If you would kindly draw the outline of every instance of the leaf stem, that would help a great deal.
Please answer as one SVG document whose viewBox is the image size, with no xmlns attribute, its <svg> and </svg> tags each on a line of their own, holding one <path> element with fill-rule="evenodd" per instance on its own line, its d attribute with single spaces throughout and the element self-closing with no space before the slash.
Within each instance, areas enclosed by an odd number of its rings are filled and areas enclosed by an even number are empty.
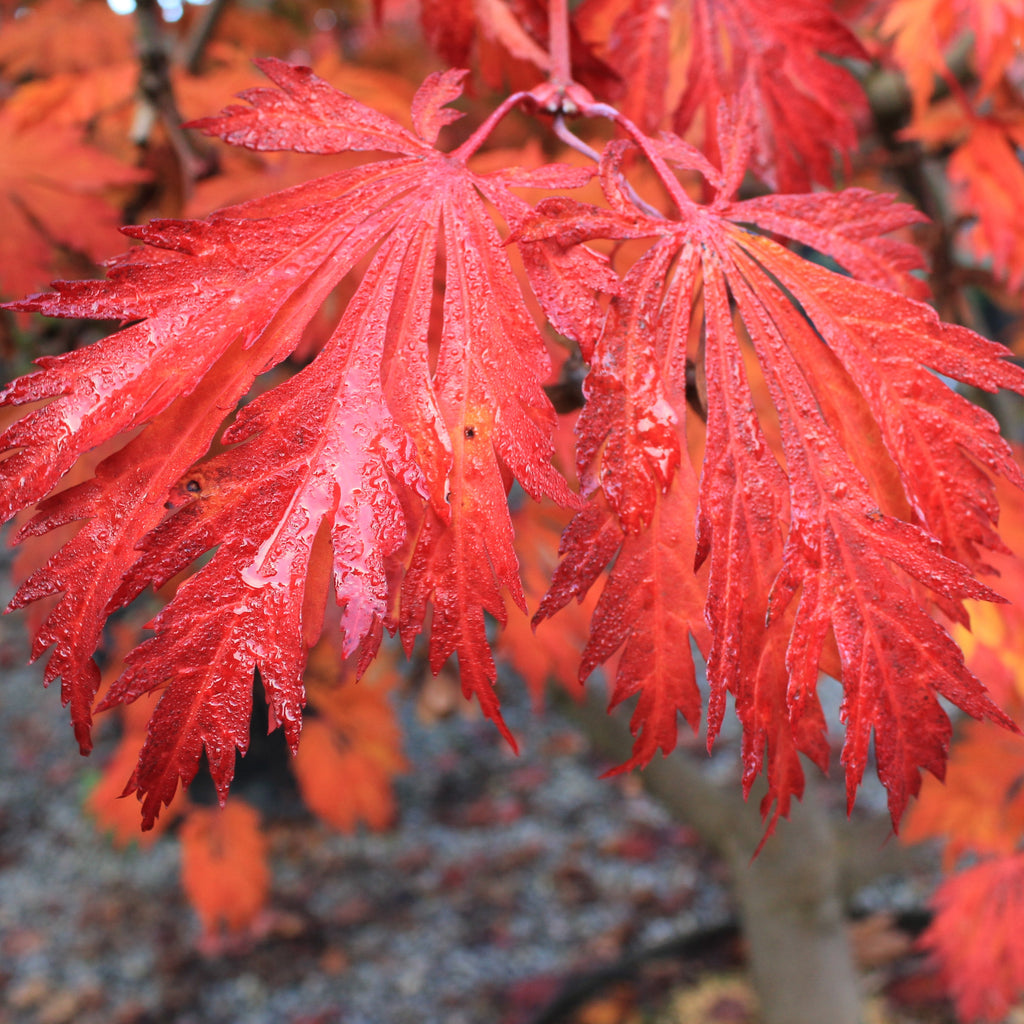
<svg viewBox="0 0 1024 1024">
<path fill-rule="evenodd" d="M 655 146 L 654 141 L 626 116 L 610 105 L 605 103 L 595 102 L 584 107 L 581 111 L 585 116 L 599 116 L 608 118 L 624 130 L 641 149 L 654 168 L 680 212 L 685 215 L 696 208 L 697 204 L 687 194 L 678 178 L 671 170 Z"/>
<path fill-rule="evenodd" d="M 569 33 L 569 13 L 567 0 L 549 0 L 549 38 L 550 72 L 549 80 L 558 85 L 565 85 L 572 81 Z"/>
<path fill-rule="evenodd" d="M 553 128 L 554 134 L 569 147 L 591 159 L 596 163 L 600 163 L 601 156 L 598 152 L 577 136 L 568 128 L 563 115 L 559 113 L 554 117 Z"/>
<path fill-rule="evenodd" d="M 601 161 L 601 154 L 595 150 L 571 131 L 567 125 L 562 113 L 555 116 L 553 128 L 555 135 L 568 146 L 591 159 L 598 165 Z M 652 218 L 663 218 L 663 214 L 637 194 L 631 184 L 627 181 L 622 182 L 634 204 Z"/>
<path fill-rule="evenodd" d="M 473 133 L 463 144 L 449 154 L 450 158 L 465 163 L 480 147 L 502 119 L 517 105 L 527 99 L 532 99 L 531 93 L 520 91 L 511 95 L 504 100 Z"/>
</svg>

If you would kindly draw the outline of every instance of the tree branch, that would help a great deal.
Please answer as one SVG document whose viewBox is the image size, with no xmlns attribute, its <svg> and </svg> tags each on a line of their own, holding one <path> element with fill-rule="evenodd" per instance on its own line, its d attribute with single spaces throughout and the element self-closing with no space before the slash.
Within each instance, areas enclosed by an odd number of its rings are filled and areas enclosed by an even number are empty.
<svg viewBox="0 0 1024 1024">
<path fill-rule="evenodd" d="M 133 143 L 142 149 L 149 146 L 154 129 L 158 123 L 162 124 L 180 165 L 186 188 L 194 181 L 210 173 L 214 164 L 212 158 L 200 152 L 182 128 L 183 119 L 178 109 L 171 80 L 170 63 L 160 8 L 157 0 L 137 0 L 136 18 L 140 72 L 138 88 L 139 100 L 131 135 Z"/>
<path fill-rule="evenodd" d="M 201 17 L 185 41 L 180 54 L 180 65 L 192 76 L 199 74 L 204 53 L 220 19 L 228 5 L 229 0 L 213 0 L 203 10 Z"/>
</svg>

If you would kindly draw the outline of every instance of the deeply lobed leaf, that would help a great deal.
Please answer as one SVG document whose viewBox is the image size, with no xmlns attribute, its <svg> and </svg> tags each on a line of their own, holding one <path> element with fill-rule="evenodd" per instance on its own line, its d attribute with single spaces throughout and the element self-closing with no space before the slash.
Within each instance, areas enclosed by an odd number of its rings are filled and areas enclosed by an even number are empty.
<svg viewBox="0 0 1024 1024">
<path fill-rule="evenodd" d="M 879 237 L 919 218 L 889 199 L 850 192 L 851 221 L 838 216 L 845 194 L 770 197 L 733 203 L 743 153 L 734 147 L 722 172 L 704 167 L 680 139 L 644 140 L 653 156 L 702 170 L 721 190 L 707 208 L 681 197 L 679 220 L 665 220 L 632 203 L 621 177 L 623 147 L 608 147 L 601 177 L 612 211 L 561 200 L 542 205 L 520 235 L 570 250 L 590 238 L 653 238 L 652 248 L 632 269 L 595 346 L 595 370 L 579 425 L 582 479 L 596 502 L 565 535 L 564 561 L 542 615 L 587 589 L 616 555 L 612 580 L 627 557 L 613 526 L 596 510 L 607 503 L 626 535 L 650 530 L 651 496 L 686 489 L 677 472 L 638 478 L 662 401 L 667 400 L 681 432 L 675 452 L 687 452 L 685 423 L 695 421 L 683 357 L 692 364 L 707 417 L 699 500 L 689 517 L 697 532 L 697 561 L 710 569 L 705 609 L 708 628 L 709 744 L 720 728 L 726 695 L 733 694 L 744 731 L 745 784 L 766 769 L 770 787 L 763 808 L 783 813 L 804 785 L 799 752 L 825 767 L 829 753 L 816 692 L 819 670 L 841 676 L 848 794 L 851 804 L 864 770 L 872 737 L 894 824 L 920 785 L 920 768 L 942 775 L 951 729 L 938 698 L 947 698 L 972 715 L 1013 727 L 967 668 L 956 644 L 928 612 L 931 603 L 962 619 L 964 598 L 999 599 L 971 575 L 986 569 L 985 552 L 999 549 L 992 475 L 1001 474 L 1019 485 L 1023 479 L 994 421 L 932 372 L 988 390 L 1024 387 L 1024 372 L 1003 359 L 1004 350 L 962 328 L 941 324 L 930 307 L 894 291 L 918 264 L 911 247 Z M 610 655 L 651 613 L 634 599 L 653 579 L 651 568 L 620 591 L 610 582 L 592 624 L 590 669 Z M 797 256 L 749 225 L 813 246 L 845 268 L 849 277 Z M 640 707 L 650 708 L 677 683 L 648 675 Z M 643 764 L 655 747 L 640 740 L 632 761 Z M 688 562 L 687 544 L 675 543 L 671 557 Z M 643 275 L 658 260 L 662 271 Z"/>
<path fill-rule="evenodd" d="M 131 786 L 140 793 L 145 825 L 195 773 L 204 750 L 222 798 L 232 775 L 236 750 L 246 750 L 253 670 L 259 670 L 273 718 L 296 747 L 304 699 L 302 680 L 307 648 L 319 637 L 329 588 L 339 608 L 345 649 L 368 664 L 385 629 L 399 629 L 410 646 L 433 608 L 431 661 L 436 671 L 456 651 L 466 687 L 500 725 L 483 610 L 504 620 L 504 590 L 523 605 L 506 498 L 513 477 L 531 494 L 574 506 L 576 500 L 552 465 L 554 413 L 542 388 L 550 362 L 486 201 L 521 215 L 522 201 L 507 191 L 515 176 L 482 177 L 431 145 L 459 91 L 459 73 L 430 76 L 416 98 L 412 117 L 423 139 L 316 79 L 309 70 L 267 60 L 261 64 L 279 88 L 245 93 L 247 103 L 199 123 L 206 131 L 254 148 L 383 149 L 400 154 L 225 210 L 201 222 L 158 221 L 129 233 L 146 244 L 112 262 L 106 282 L 71 282 L 17 304 L 23 310 L 137 321 L 101 343 L 53 360 L 6 390 L 3 402 L 35 407 L 0 436 L 7 458 L 0 465 L 6 515 L 45 499 L 27 532 L 40 533 L 66 522 L 87 520 L 73 540 L 23 586 L 13 604 L 64 594 L 37 637 L 35 656 L 54 646 L 46 677 L 60 676 L 81 746 L 86 749 L 98 677 L 91 659 L 107 616 L 150 586 L 159 587 L 214 547 L 213 558 L 180 587 L 105 698 L 104 707 L 154 690 L 162 693 Z M 358 281 L 331 337 L 309 367 L 245 406 L 219 440 L 225 451 L 202 458 L 256 377 L 293 352 L 325 298 L 350 274 Z M 93 447 L 128 439 L 87 484 L 46 497 L 77 459 Z M 439 334 L 432 334 L 436 277 L 445 280 Z M 540 176 L 553 183 L 578 183 L 580 174 L 551 168 Z"/>
</svg>

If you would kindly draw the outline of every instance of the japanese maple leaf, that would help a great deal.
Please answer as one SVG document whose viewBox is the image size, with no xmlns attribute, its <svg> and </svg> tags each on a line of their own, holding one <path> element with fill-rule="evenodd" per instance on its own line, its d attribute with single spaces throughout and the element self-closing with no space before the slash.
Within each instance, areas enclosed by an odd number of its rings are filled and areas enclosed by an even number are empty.
<svg viewBox="0 0 1024 1024">
<path fill-rule="evenodd" d="M 683 6 L 643 0 L 586 0 L 574 14 L 574 21 L 585 39 L 594 40 L 621 78 L 631 84 L 620 104 L 620 111 L 646 130 L 653 130 L 660 126 L 668 112 L 671 99 L 670 55 L 677 32 L 677 23 L 684 17 Z"/>
<path fill-rule="evenodd" d="M 402 732 L 389 702 L 389 691 L 397 675 L 393 657 L 380 656 L 359 684 L 339 660 L 333 637 L 326 633 L 312 651 L 305 679 L 310 702 L 318 716 L 307 718 L 292 766 L 305 805 L 323 821 L 343 832 L 351 833 L 361 821 L 375 831 L 391 826 L 396 812 L 392 783 L 394 777 L 408 767 L 401 752 Z"/>
<path fill-rule="evenodd" d="M 1016 292 L 1024 282 L 1024 229 L 1017 214 L 1017 206 L 1024 184 L 1024 174 L 1019 155 L 1020 147 L 1024 141 L 1024 119 L 1017 110 L 1003 118 L 972 117 L 961 121 L 967 135 L 950 156 L 948 170 L 956 206 L 963 216 L 971 219 L 966 242 L 980 263 L 991 262 L 992 272 Z M 926 117 L 914 131 L 915 137 L 947 145 L 951 138 L 936 137 L 933 124 Z"/>
<path fill-rule="evenodd" d="M 1024 740 L 986 722 L 968 722 L 951 747 L 944 784 L 926 778 L 918 801 L 909 814 L 901 837 L 906 843 L 938 838 L 943 843 L 944 870 L 954 873 L 942 883 L 931 901 L 936 916 L 922 940 L 939 962 L 950 992 L 965 1019 L 1001 1019 L 1024 987 L 1024 964 L 1017 952 L 1019 942 L 1014 924 L 1022 910 L 1020 842 L 1024 831 Z M 1020 491 L 1004 484 L 1000 489 L 1000 530 L 1009 550 L 994 557 L 1001 591 L 1011 600 L 1008 604 L 986 605 L 970 602 L 971 630 L 958 625 L 954 633 L 963 648 L 967 663 L 1020 723 L 1024 696 L 1021 685 L 1024 662 L 1024 611 L 1020 605 L 1024 586 L 1024 568 L 1019 555 L 1024 537 L 1024 499 Z"/>
<path fill-rule="evenodd" d="M 450 154 L 433 147 L 440 128 L 458 116 L 444 106 L 459 95 L 461 73 L 433 74 L 414 98 L 412 132 L 327 85 L 306 69 L 267 59 L 260 66 L 278 87 L 249 90 L 245 101 L 196 126 L 235 145 L 323 153 L 376 151 L 397 154 L 214 214 L 205 221 L 159 221 L 126 232 L 146 244 L 111 262 L 106 282 L 60 282 L 56 291 L 15 305 L 53 315 L 103 317 L 132 323 L 97 345 L 49 360 L 3 393 L 4 404 L 41 403 L 0 436 L 0 449 L 14 452 L 0 465 L 5 516 L 44 499 L 26 534 L 83 519 L 76 537 L 18 590 L 15 608 L 51 593 L 63 595 L 34 642 L 35 657 L 53 646 L 45 677 L 60 678 L 81 747 L 86 750 L 98 675 L 92 659 L 106 617 L 150 585 L 160 586 L 210 549 L 217 550 L 153 621 L 155 635 L 134 651 L 102 706 L 162 691 L 131 786 L 142 797 L 144 825 L 194 774 L 204 749 L 220 794 L 226 794 L 237 750 L 246 750 L 253 670 L 259 668 L 275 724 L 283 724 L 293 749 L 298 741 L 306 650 L 319 636 L 329 589 L 340 607 L 345 651 L 368 663 L 386 625 L 411 645 L 432 607 L 430 658 L 435 670 L 457 652 L 464 686 L 502 728 L 483 611 L 504 619 L 504 591 L 524 606 L 505 495 L 514 476 L 529 494 L 573 506 L 577 501 L 550 462 L 555 415 L 542 388 L 550 363 L 487 204 L 519 209 L 511 185 L 578 185 L 590 175 L 558 168 L 480 176 L 465 166 L 475 141 Z M 357 284 L 329 340 L 305 370 L 245 406 L 222 438 L 228 450 L 203 459 L 224 420 L 261 373 L 293 352 L 325 297 L 351 273 Z M 46 498 L 82 453 L 119 435 L 128 440 L 87 482 Z M 430 338 L 435 273 L 445 278 L 440 337 Z"/>
<path fill-rule="evenodd" d="M 558 199 L 541 205 L 519 234 L 572 248 L 589 238 L 652 238 L 651 249 L 629 272 L 597 343 L 579 427 L 579 475 L 593 504 L 570 526 L 562 543 L 566 561 L 540 614 L 545 615 L 590 586 L 620 548 L 615 574 L 631 544 L 657 544 L 663 502 L 682 505 L 676 540 L 663 550 L 674 566 L 647 566 L 618 591 L 610 584 L 592 626 L 590 668 L 652 616 L 639 594 L 654 588 L 695 637 L 693 549 L 682 539 L 696 531 L 696 563 L 709 573 L 705 610 L 710 698 L 709 742 L 713 742 L 727 693 L 733 694 L 744 729 L 748 781 L 764 763 L 769 779 L 768 800 L 784 805 L 803 786 L 798 751 L 821 763 L 827 755 L 816 689 L 819 668 L 830 664 L 829 635 L 838 648 L 846 734 L 843 755 L 851 804 L 866 763 L 871 733 L 894 824 L 920 785 L 921 767 L 941 776 L 951 730 L 938 697 L 1012 727 L 965 665 L 958 647 L 926 610 L 933 599 L 961 618 L 963 598 L 996 598 L 971 572 L 985 567 L 984 550 L 996 546 L 993 473 L 1024 483 L 993 419 L 960 396 L 931 371 L 984 388 L 1024 388 L 1024 372 L 1001 359 L 1003 349 L 961 328 L 942 324 L 928 306 L 889 289 L 906 281 L 915 263 L 912 247 L 879 236 L 919 217 L 908 208 L 866 191 L 732 200 L 746 163 L 742 133 L 726 132 L 721 173 L 677 137 L 637 138 L 678 204 L 678 219 L 667 219 L 634 204 L 620 171 L 628 143 L 608 146 L 600 170 L 610 210 Z M 642 764 L 660 744 L 647 736 L 647 726 L 671 743 L 669 721 L 653 712 L 664 699 L 692 718 L 688 658 L 680 652 L 673 675 L 622 680 L 642 693 L 633 730 L 642 730 L 632 760 Z M 686 391 L 687 357 L 705 380 L 707 429 L 699 491 L 692 499 L 685 424 L 695 419 Z M 702 171 L 718 192 L 710 207 L 697 206 L 680 188 L 668 165 Z M 773 411 L 756 406 L 750 379 L 762 376 L 780 431 L 782 454 L 772 453 L 761 421 Z M 756 229 L 812 246 L 841 265 L 850 277 L 801 258 Z"/>
<path fill-rule="evenodd" d="M 179 832 L 182 851 L 182 885 L 201 922 L 204 941 L 215 947 L 224 932 L 239 932 L 249 928 L 266 903 L 270 885 L 270 870 L 267 860 L 267 841 L 261 830 L 259 815 L 255 808 L 237 798 L 233 798 L 222 807 L 191 807 Z"/>
<path fill-rule="evenodd" d="M 815 0 L 776 4 L 762 0 L 733 0 L 725 4 L 696 0 L 692 3 L 686 87 L 675 113 L 675 128 L 680 132 L 702 114 L 704 151 L 713 155 L 721 103 L 742 103 L 754 132 L 751 169 L 778 192 L 803 191 L 815 183 L 830 185 L 836 156 L 848 154 L 857 146 L 857 124 L 866 116 L 866 101 L 859 83 L 839 62 L 844 59 L 865 60 L 861 45 L 827 2 Z"/>
</svg>

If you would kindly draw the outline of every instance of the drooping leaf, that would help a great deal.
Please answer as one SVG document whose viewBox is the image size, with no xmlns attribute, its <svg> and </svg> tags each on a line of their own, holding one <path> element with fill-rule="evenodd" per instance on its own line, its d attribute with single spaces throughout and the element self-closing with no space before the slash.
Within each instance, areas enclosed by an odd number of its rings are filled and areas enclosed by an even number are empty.
<svg viewBox="0 0 1024 1024">
<path fill-rule="evenodd" d="M 823 194 L 731 202 L 743 153 L 734 147 L 722 173 L 711 171 L 722 190 L 710 207 L 699 207 L 676 188 L 680 219 L 665 220 L 631 204 L 619 172 L 624 149 L 608 148 L 601 177 L 613 211 L 557 200 L 520 231 L 523 236 L 571 247 L 589 238 L 653 238 L 652 248 L 630 271 L 596 348 L 590 406 L 580 421 L 581 472 L 588 495 L 600 491 L 627 534 L 649 529 L 653 496 L 685 485 L 673 471 L 687 445 L 671 442 L 662 400 L 680 423 L 690 419 L 682 365 L 695 316 L 703 319 L 701 365 L 709 407 L 699 508 L 689 513 L 699 529 L 699 561 L 711 564 L 708 588 L 710 739 L 714 740 L 726 692 L 733 693 L 745 728 L 747 769 L 767 768 L 773 798 L 782 806 L 803 787 L 796 751 L 822 762 L 827 755 L 815 686 L 833 636 L 841 663 L 848 798 L 853 802 L 872 736 L 894 823 L 920 785 L 921 767 L 941 776 L 951 732 L 940 695 L 974 715 L 1011 725 L 967 668 L 958 647 L 928 613 L 929 600 L 962 618 L 963 599 L 996 597 L 970 574 L 985 567 L 985 550 L 998 549 L 993 473 L 1021 484 L 1021 475 L 993 420 L 930 371 L 989 390 L 1024 387 L 1024 373 L 1001 358 L 1004 350 L 961 328 L 941 324 L 930 307 L 887 289 L 914 265 L 907 248 L 873 237 L 917 218 L 893 202 L 850 194 L 859 218 L 855 228 L 834 217 L 840 196 Z M 563 544 L 567 559 L 552 589 L 551 608 L 587 588 L 617 548 L 613 530 L 596 505 L 570 527 Z M 753 407 L 747 364 L 764 379 L 781 435 L 782 454 L 769 451 L 760 421 L 772 411 Z M 853 275 L 842 275 L 795 255 L 750 227 L 762 226 L 815 247 Z M 592 645 L 612 647 L 631 611 L 632 587 L 592 629 Z M 646 140 L 647 151 L 682 166 L 705 168 L 680 139 Z M 666 269 L 644 278 L 644 267 L 657 261 Z M 781 638 L 779 623 L 792 613 Z"/>
<path fill-rule="evenodd" d="M 576 518 L 564 535 L 561 551 L 564 558 L 534 621 L 543 621 L 574 598 L 581 602 L 606 565 L 615 561 L 591 620 L 591 634 L 579 669 L 582 680 L 621 648 L 611 695 L 612 707 L 639 693 L 631 727 L 636 739 L 632 757 L 622 769 L 647 764 L 659 748 L 666 753 L 675 747 L 680 713 L 696 730 L 701 718 L 701 703 L 691 649 L 691 637 L 704 641 L 705 580 L 694 574 L 696 481 L 685 453 L 687 439 L 679 433 L 686 393 L 686 346 L 689 318 L 681 302 L 662 317 L 658 299 L 674 253 L 669 246 L 655 246 L 626 276 L 595 347 L 592 370 L 583 384 L 587 402 L 578 422 L 578 470 L 585 495 L 596 497 L 593 504 Z M 684 266 L 672 279 L 692 284 Z"/>
<path fill-rule="evenodd" d="M 1 465 L 6 515 L 43 499 L 83 453 L 120 435 L 131 438 L 87 483 L 45 501 L 29 533 L 87 518 L 75 539 L 24 585 L 14 604 L 64 592 L 36 641 L 36 656 L 53 644 L 47 678 L 59 676 L 84 750 L 98 677 L 91 659 L 105 617 L 150 585 L 160 586 L 214 546 L 214 558 L 183 586 L 153 624 L 156 634 L 134 652 L 103 705 L 163 691 L 131 787 L 141 792 L 144 824 L 193 776 L 204 748 L 222 797 L 232 776 L 236 748 L 245 751 L 253 670 L 259 668 L 274 719 L 297 744 L 306 651 L 319 635 L 326 595 L 306 586 L 326 556 L 347 650 L 368 663 L 386 626 L 412 643 L 432 605 L 431 662 L 435 670 L 457 651 L 466 689 L 500 725 L 483 610 L 504 619 L 503 589 L 523 605 L 505 496 L 513 477 L 532 495 L 572 505 L 577 501 L 550 463 L 554 413 L 543 391 L 550 361 L 483 195 L 494 201 L 510 188 L 505 178 L 473 175 L 463 160 L 326 85 L 307 70 L 268 59 L 260 64 L 279 88 L 249 90 L 246 103 L 198 123 L 206 132 L 255 148 L 323 152 L 382 150 L 398 153 L 193 222 L 157 221 L 129 233 L 146 244 L 113 262 L 106 282 L 62 282 L 55 293 L 20 302 L 20 310 L 137 321 L 98 345 L 47 361 L 4 393 L 6 404 L 49 402 L 10 426 L 0 441 L 12 453 Z M 351 273 L 356 285 L 329 341 L 304 371 L 247 405 L 222 439 L 228 450 L 201 460 L 224 420 L 261 373 L 293 352 L 325 297 Z M 457 72 L 430 77 L 413 106 L 418 129 L 430 137 L 446 119 L 442 106 L 458 92 Z M 213 482 L 167 516 L 165 503 L 189 479 Z M 435 274 L 445 279 L 440 336 L 430 336 Z M 546 180 L 573 186 L 590 175 L 552 168 Z"/>
<path fill-rule="evenodd" d="M 909 134 L 937 150 L 954 145 L 947 171 L 956 207 L 967 223 L 966 241 L 973 256 L 981 265 L 990 265 L 995 277 L 1005 281 L 1011 290 L 1018 290 L 1024 282 L 1024 231 L 1016 214 L 1017 198 L 1024 187 L 1024 173 L 1019 154 L 1024 138 L 1024 120 L 1019 109 L 1012 107 L 999 116 L 966 116 L 959 107 L 932 112 L 918 118 Z"/>
</svg>

